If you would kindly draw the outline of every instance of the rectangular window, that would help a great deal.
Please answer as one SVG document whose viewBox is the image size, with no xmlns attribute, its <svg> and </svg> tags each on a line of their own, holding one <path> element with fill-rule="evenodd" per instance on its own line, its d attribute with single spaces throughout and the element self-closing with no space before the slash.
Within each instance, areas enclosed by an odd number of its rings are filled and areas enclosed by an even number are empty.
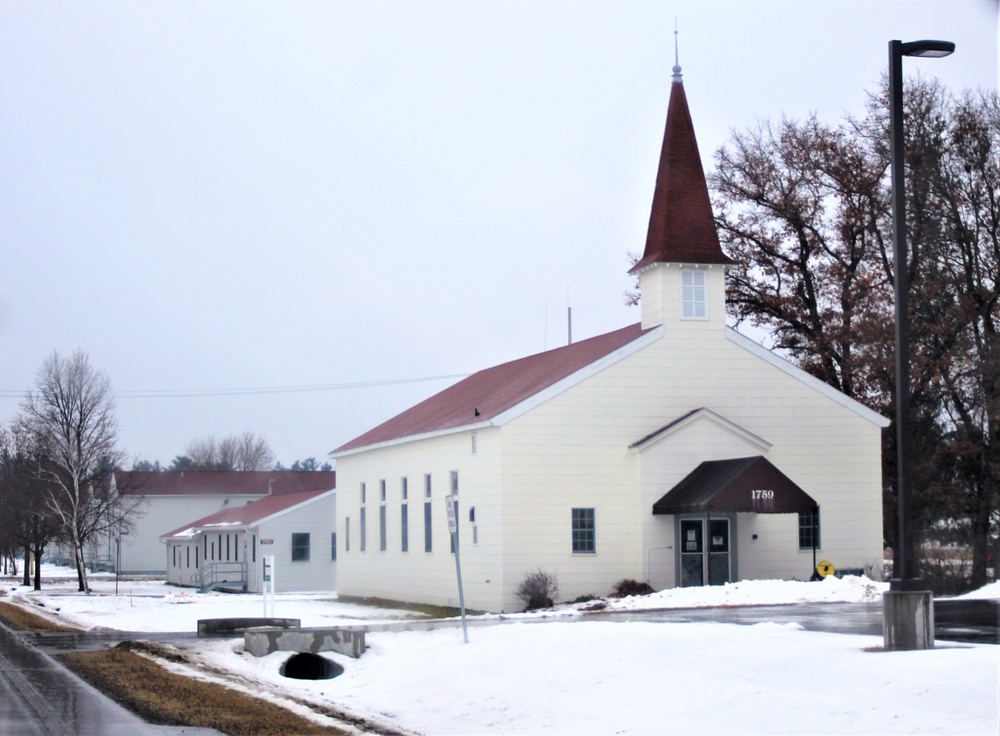
<svg viewBox="0 0 1000 736">
<path fill-rule="evenodd" d="M 379 499 L 381 503 L 385 503 L 386 499 L 386 480 L 379 480 L 380 488 L 380 499 Z"/>
<path fill-rule="evenodd" d="M 572 553 L 596 553 L 595 509 L 591 508 L 573 508 L 572 513 Z"/>
<path fill-rule="evenodd" d="M 458 471 L 450 471 L 450 488 L 452 496 L 457 496 L 459 491 Z"/>
<path fill-rule="evenodd" d="M 471 438 L 471 455 L 477 455 L 478 448 L 477 435 L 476 433 L 472 433 Z"/>
<path fill-rule="evenodd" d="M 408 481 L 407 477 L 401 477 L 401 498 L 404 503 L 408 500 Z"/>
<path fill-rule="evenodd" d="M 334 531 L 331 535 L 331 560 L 336 562 L 337 558 L 337 535 Z"/>
<path fill-rule="evenodd" d="M 404 502 L 401 506 L 401 552 L 408 552 L 408 504 Z"/>
<path fill-rule="evenodd" d="M 707 319 L 706 271 L 697 269 L 683 269 L 682 274 L 682 295 L 683 309 L 682 314 L 684 319 Z"/>
<path fill-rule="evenodd" d="M 256 563 L 256 536 L 255 533 L 252 537 L 252 561 Z"/>
<path fill-rule="evenodd" d="M 207 535 L 206 535 L 204 536 L 203 537 L 203 555 L 207 560 L 208 558 L 208 546 Z"/>
<path fill-rule="evenodd" d="M 360 485 L 360 496 L 361 504 L 366 504 L 366 485 L 363 481 Z"/>
<path fill-rule="evenodd" d="M 199 553 L 200 551 L 196 545 L 195 547 L 195 569 L 199 568 Z"/>
<path fill-rule="evenodd" d="M 190 546 L 186 546 L 186 567 L 189 568 L 191 567 L 190 554 Z"/>
<path fill-rule="evenodd" d="M 803 512 L 799 512 L 798 517 L 799 545 L 799 550 L 809 550 L 820 547 L 820 527 L 819 508 L 813 511 Z"/>
<path fill-rule="evenodd" d="M 350 518 L 345 516 L 345 552 L 349 552 L 350 548 Z"/>
<path fill-rule="evenodd" d="M 432 495 L 432 482 L 430 474 L 425 474 L 424 478 L 425 494 L 425 498 L 430 499 Z"/>
<path fill-rule="evenodd" d="M 308 561 L 310 558 L 310 533 L 292 533 L 291 538 L 291 561 Z"/>
<path fill-rule="evenodd" d="M 360 510 L 360 552 L 366 552 L 366 508 L 362 507 Z"/>
<path fill-rule="evenodd" d="M 432 503 L 428 500 L 424 505 L 424 526 L 425 548 L 425 552 L 428 553 L 432 552 Z"/>
<path fill-rule="evenodd" d="M 386 506 L 384 503 L 379 506 L 379 519 L 380 551 L 385 552 L 387 548 L 386 530 Z"/>
</svg>

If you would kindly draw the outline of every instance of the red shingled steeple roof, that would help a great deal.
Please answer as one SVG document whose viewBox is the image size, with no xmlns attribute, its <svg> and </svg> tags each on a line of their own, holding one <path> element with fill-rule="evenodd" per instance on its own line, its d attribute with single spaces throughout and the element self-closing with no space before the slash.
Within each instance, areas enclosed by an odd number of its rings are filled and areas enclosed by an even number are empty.
<svg viewBox="0 0 1000 736">
<path fill-rule="evenodd" d="M 722 252 L 715 225 L 708 191 L 682 81 L 677 67 L 672 85 L 667 118 L 653 198 L 644 255 L 629 272 L 635 272 L 655 262 L 731 265 L 735 263 Z"/>
</svg>

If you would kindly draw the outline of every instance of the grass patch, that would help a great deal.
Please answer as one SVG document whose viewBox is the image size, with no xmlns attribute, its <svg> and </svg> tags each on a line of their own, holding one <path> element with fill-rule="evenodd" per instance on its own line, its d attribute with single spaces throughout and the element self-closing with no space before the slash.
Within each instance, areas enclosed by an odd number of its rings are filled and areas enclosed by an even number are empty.
<svg viewBox="0 0 1000 736">
<path fill-rule="evenodd" d="M 47 618 L 31 612 L 15 604 L 0 602 L 0 621 L 16 629 L 38 633 L 55 632 L 79 632 L 81 629 L 54 622 Z"/>
<path fill-rule="evenodd" d="M 421 614 L 433 619 L 453 618 L 460 615 L 460 609 L 458 608 L 427 604 L 411 603 L 380 598 L 359 597 L 351 596 L 338 596 L 337 601 L 345 603 L 351 603 L 381 609 L 397 609 Z M 478 612 L 466 610 L 470 614 Z"/>
<path fill-rule="evenodd" d="M 124 642 L 113 649 L 95 652 L 76 652 L 59 655 L 59 659 L 79 676 L 144 719 L 154 724 L 213 728 L 231 736 L 347 735 L 345 731 L 316 724 L 279 706 L 236 691 L 218 684 L 199 681 L 168 671 L 155 662 L 130 650 L 134 643 Z"/>
</svg>

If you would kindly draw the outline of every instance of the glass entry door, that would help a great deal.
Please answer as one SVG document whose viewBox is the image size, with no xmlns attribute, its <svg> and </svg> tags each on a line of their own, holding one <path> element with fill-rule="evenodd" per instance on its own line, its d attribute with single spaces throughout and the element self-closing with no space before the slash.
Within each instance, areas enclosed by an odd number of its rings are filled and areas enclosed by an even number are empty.
<svg viewBox="0 0 1000 736">
<path fill-rule="evenodd" d="M 705 519 L 687 518 L 680 520 L 680 587 L 704 585 L 706 580 L 709 585 L 720 585 L 731 581 L 730 542 L 730 519 Z"/>
</svg>

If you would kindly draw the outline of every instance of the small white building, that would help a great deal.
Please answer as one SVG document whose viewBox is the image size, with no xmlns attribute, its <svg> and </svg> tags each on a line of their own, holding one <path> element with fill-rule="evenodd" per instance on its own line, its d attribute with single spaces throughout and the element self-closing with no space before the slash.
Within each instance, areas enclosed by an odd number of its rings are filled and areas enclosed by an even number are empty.
<svg viewBox="0 0 1000 736">
<path fill-rule="evenodd" d="M 270 496 L 239 506 L 228 508 L 184 525 L 159 537 L 159 541 L 166 544 L 167 583 L 206 589 L 214 587 L 247 592 L 262 592 L 265 558 L 274 556 L 274 568 L 267 571 L 274 580 L 276 592 L 336 590 L 336 490 L 318 490 Z"/>
<path fill-rule="evenodd" d="M 136 494 L 142 498 L 133 520 L 133 528 L 126 534 L 118 534 L 113 530 L 93 540 L 86 551 L 88 564 L 112 571 L 118 563 L 121 574 L 162 575 L 166 573 L 166 559 L 160 537 L 164 529 L 175 528 L 191 520 L 228 508 L 239 507 L 271 495 L 280 495 L 308 490 L 328 490 L 336 486 L 336 474 L 331 471 L 120 471 L 113 473 L 110 481 L 126 492 Z M 72 560 L 72 550 L 66 552 L 66 560 Z"/>
<path fill-rule="evenodd" d="M 680 74 L 674 79 L 644 255 L 635 268 L 641 284 L 641 322 L 612 332 L 480 371 L 334 450 L 338 477 L 338 594 L 457 606 L 456 565 L 447 524 L 445 497 L 459 500 L 459 538 L 466 607 L 508 612 L 524 606 L 514 593 L 526 574 L 540 569 L 557 577 L 561 600 L 608 593 L 620 579 L 647 581 L 656 589 L 766 578 L 809 579 L 817 556 L 842 570 L 880 565 L 882 553 L 881 431 L 888 421 L 726 326 L 725 275 L 735 264 L 721 251 Z"/>
</svg>

